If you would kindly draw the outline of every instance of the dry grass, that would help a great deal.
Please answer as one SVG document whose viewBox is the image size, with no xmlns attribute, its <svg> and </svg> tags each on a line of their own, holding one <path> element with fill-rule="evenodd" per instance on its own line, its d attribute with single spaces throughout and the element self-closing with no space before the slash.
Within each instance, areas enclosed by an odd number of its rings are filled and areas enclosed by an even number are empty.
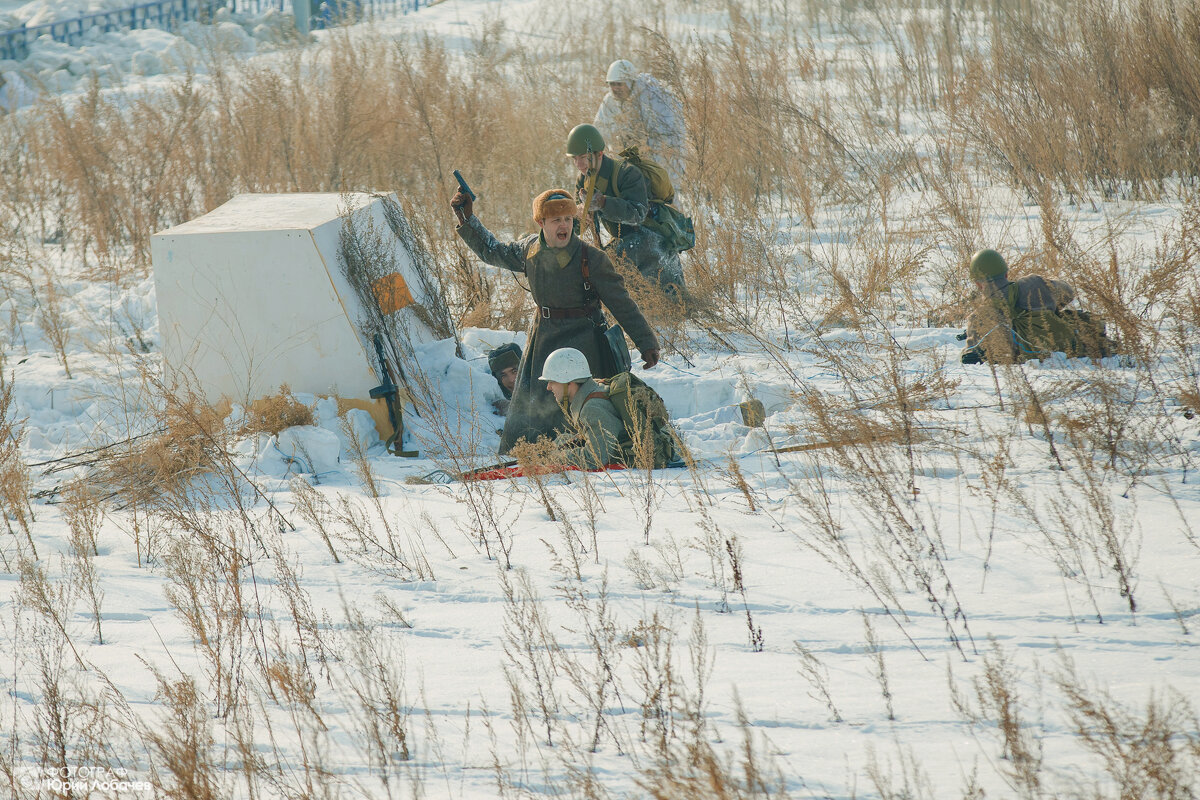
<svg viewBox="0 0 1200 800">
<path fill-rule="evenodd" d="M 118 497 L 123 502 L 149 502 L 165 494 L 185 490 L 191 480 L 210 471 L 218 461 L 214 446 L 225 440 L 227 435 L 222 413 L 196 397 L 173 404 L 162 413 L 162 432 L 130 444 L 104 461 L 92 479 L 94 485 L 105 488 L 105 497 Z"/>
<path fill-rule="evenodd" d="M 957 98 L 964 128 L 1010 169 L 1015 180 L 1037 199 L 1046 183 L 1079 198 L 1095 187 L 1106 194 L 1155 195 L 1172 175 L 1196 175 L 1200 114 L 1200 19 L 1193 8 L 1159 0 L 1143 0 L 1128 7 L 1091 0 L 1062 7 L 1049 3 L 1028 3 L 1019 14 L 1004 9 L 993 18 L 994 41 L 1004 41 L 1004 46 L 964 53 L 962 80 Z"/>
<path fill-rule="evenodd" d="M 290 427 L 297 426 L 310 426 L 315 424 L 315 416 L 312 408 L 298 401 L 292 396 L 290 387 L 284 384 L 276 394 L 260 398 L 252 402 L 247 410 L 242 435 L 265 433 L 275 435 Z"/>
<path fill-rule="evenodd" d="M 24 421 L 16 417 L 12 382 L 0 371 L 0 495 L 2 514 L 6 527 L 14 542 L 18 560 L 22 557 L 25 545 L 29 546 L 29 555 L 37 559 L 37 553 L 30 527 L 34 520 L 33 509 L 29 501 L 32 488 L 32 479 L 20 453 L 24 435 Z M 7 541 L 0 549 L 6 567 L 10 572 L 13 565 L 9 555 L 9 546 Z M 17 528 L 12 527 L 15 521 Z"/>
<path fill-rule="evenodd" d="M 726 41 L 672 38 L 657 24 L 639 27 L 581 7 L 560 24 L 581 25 L 655 70 L 681 97 L 693 136 L 683 203 L 698 218 L 699 245 L 687 256 L 692 305 L 710 311 L 725 329 L 744 327 L 764 309 L 785 309 L 792 290 L 776 244 L 754 227 L 765 215 L 785 215 L 810 228 L 830 209 L 850 201 L 882 226 L 867 225 L 862 257 L 836 267 L 858 298 L 837 310 L 857 316 L 864 305 L 885 310 L 927 262 L 931 247 L 919 231 L 897 229 L 890 221 L 893 198 L 899 190 L 923 184 L 937 200 L 928 217 L 932 229 L 963 259 L 976 244 L 979 218 L 971 176 L 994 167 L 1049 211 L 1058 191 L 1082 199 L 1091 191 L 1159 196 L 1171 175 L 1196 175 L 1200 105 L 1199 23 L 1193 9 L 1176 14 L 1165 0 L 1144 0 L 1132 11 L 1090 0 L 1063 16 L 1050 4 L 978 10 L 970 26 L 940 14 L 915 16 L 899 5 L 879 4 L 857 23 L 880 33 L 890 51 L 846 59 L 816 50 L 802 19 L 761 3 L 734 4 Z M 5 204 L 13 214 L 65 232 L 65 243 L 96 255 L 97 277 L 145 273 L 149 234 L 211 209 L 238 191 L 395 190 L 434 263 L 450 265 L 446 305 L 456 323 L 514 328 L 524 319 L 527 298 L 510 280 L 483 275 L 451 233 L 453 218 L 446 210 L 452 168 L 461 168 L 480 196 L 479 215 L 500 232 L 530 231 L 528 201 L 540 189 L 572 179 L 560 152 L 562 137 L 578 120 L 568 111 L 595 92 L 596 56 L 580 57 L 569 45 L 512 44 L 501 20 L 486 20 L 473 29 L 474 44 L 460 60 L 433 37 L 401 42 L 337 33 L 321 48 L 292 52 L 273 65 L 220 62 L 207 85 L 189 77 L 167 94 L 112 102 L 95 88 L 76 109 L 49 103 L 18 135 L 29 145 L 15 161 Z M 939 130 L 934 158 L 918 156 L 900 133 L 899 114 L 915 112 Z M 836 95 L 832 77 L 846 79 L 847 95 Z M 1004 47 L 988 48 L 982 34 L 1003 38 Z M 1155 48 L 1117 46 L 1129 42 L 1156 42 Z M 556 63 L 555 80 L 548 80 L 546 63 Z M 1051 217 L 1046 241 L 1057 241 Z M 818 21 L 828 7 L 808 11 Z M 954 298 L 963 286 L 946 284 Z M 17 185 L 36 193 L 18 197 Z"/>
<path fill-rule="evenodd" d="M 15 302 L 0 326 L 15 353 L 20 319 L 32 320 L 68 372 L 78 348 L 70 283 L 43 266 L 56 249 L 85 265 L 75 277 L 126 286 L 148 274 L 150 234 L 196 216 L 243 191 L 397 191 L 402 209 L 382 232 L 347 226 L 342 259 L 369 284 L 393 235 L 414 246 L 446 290 L 429 313 L 436 326 L 524 327 L 529 299 L 518 280 L 481 269 L 452 233 L 450 170 L 460 168 L 478 193 L 480 218 L 503 236 L 530 232 L 529 198 L 573 178 L 560 150 L 567 130 L 590 117 L 608 52 L 628 53 L 681 96 L 693 141 L 680 203 L 697 219 L 698 246 L 685 257 L 690 295 L 683 314 L 630 274 L 629 284 L 673 351 L 754 346 L 791 381 L 807 424 L 766 433 L 775 445 L 794 433 L 822 448 L 804 467 L 775 457 L 786 495 L 775 497 L 731 455 L 726 477 L 739 506 L 768 517 L 863 591 L 921 657 L 910 607 L 922 603 L 954 653 L 982 667 L 955 704 L 967 724 L 998 742 L 984 744 L 1018 797 L 1053 796 L 1063 785 L 1042 749 L 1028 682 L 999 645 L 979 656 L 938 513 L 922 502 L 925 476 L 948 451 L 980 473 L 993 528 L 980 537 L 985 573 L 1003 509 L 1021 521 L 1099 617 L 1108 591 L 1132 613 L 1150 602 L 1138 584 L 1140 541 L 1119 494 L 1174 463 L 1200 408 L 1200 289 L 1194 265 L 1200 249 L 1200 15 L 1169 0 L 994 3 L 731 2 L 722 35 L 674 36 L 662 20 L 676 9 L 654 0 L 635 13 L 577 4 L 545 23 L 546 39 L 515 41 L 498 17 L 475 22 L 463 57 L 430 36 L 399 41 L 335 31 L 323 44 L 266 62 L 213 61 L 207 80 L 186 76 L 167 92 L 115 98 L 94 86 L 77 106 L 48 101 L 26 119 L 0 123 L 0 216 L 11 235 L 0 247 L 0 289 Z M 162 791 L 178 797 L 436 795 L 420 771 L 440 746 L 432 720 L 419 727 L 401 652 L 382 626 L 346 602 L 336 639 L 308 596 L 282 513 L 233 463 L 235 438 L 313 422 L 287 388 L 249 407 L 240 430 L 187 389 L 170 391 L 147 377 L 156 433 L 117 449 L 63 498 L 71 539 L 66 582 L 37 560 L 22 429 L 10 385 L 0 373 L 0 491 L 8 533 L 0 550 L 47 645 L 28 660 L 41 704 L 32 724 L 14 722 L 13 750 L 51 765 L 103 750 L 95 737 L 116 715 L 70 679 L 86 666 L 74 605 L 85 599 L 97 645 L 103 642 L 98 536 L 107 498 L 128 510 L 137 563 L 163 571 L 170 600 L 196 647 L 195 674 L 156 675 L 162 719 L 130 722 Z M 604 509 L 634 507 L 647 549 L 622 559 L 640 586 L 674 592 L 701 571 L 719 611 L 741 596 L 750 651 L 779 649 L 763 616 L 751 617 L 745 566 L 755 544 L 722 528 L 702 468 L 689 456 L 694 554 L 670 537 L 659 507 L 676 487 L 647 469 L 615 491 L 596 476 L 543 479 L 535 469 L 555 458 L 535 448 L 519 456 L 535 477 L 519 484 L 473 482 L 443 490 L 466 508 L 453 519 L 471 548 L 497 564 L 511 739 L 491 745 L 499 794 L 529 797 L 535 772 L 567 776 L 552 789 L 584 798 L 610 795 L 592 768 L 606 749 L 631 757 L 642 792 L 658 797 L 786 797 L 771 751 L 742 717 L 734 748 L 710 728 L 707 689 L 712 655 L 698 607 L 690 631 L 655 605 L 636 624 L 618 619 L 597 566 Z M 1086 382 L 1054 382 L 1022 368 L 994 372 L 1003 425 L 994 441 L 966 447 L 924 415 L 957 392 L 942 363 L 902 346 L 893 329 L 955 322 L 967 290 L 962 265 L 991 229 L 988 186 L 1007 183 L 1040 209 L 1034 247 L 1014 259 L 1014 271 L 1068 279 L 1118 333 L 1136 367 L 1097 366 Z M 1066 666 L 1050 677 L 1079 743 L 1126 796 L 1192 796 L 1198 755 L 1193 712 L 1174 696 L 1133 712 Z M 422 539 L 445 525 L 427 514 L 410 521 L 358 441 L 354 458 L 366 505 L 294 482 L 296 509 L 340 569 L 359 568 L 384 583 L 435 579 Z M 1183 207 L 1178 229 L 1142 252 L 1123 249 L 1120 219 L 1101 237 L 1077 229 L 1060 205 L 1113 197 L 1159 198 Z M 436 405 L 428 378 L 406 366 L 430 440 L 420 444 L 457 474 L 489 459 L 482 446 Z M 552 598 L 521 567 L 522 518 L 530 501 L 557 525 Z M 1042 505 L 1008 473 L 1019 446 L 1031 442 L 1061 470 L 1054 501 Z M 799 643 L 787 656 L 835 721 L 849 706 L 816 653 Z M 864 649 L 890 721 L 903 706 L 887 673 L 874 617 L 865 617 Z M 902 759 L 899 788 L 877 763 L 868 772 L 880 796 L 934 796 L 916 762 Z M 835 377 L 836 393 L 814 389 L 794 368 L 799 350 Z M 333 743 L 350 741 L 368 778 L 338 775 Z M 421 622 L 408 619 L 382 586 L 380 603 L 405 631 Z M 845 489 L 862 499 L 850 512 L 837 507 Z M 1186 599 L 1169 600 L 1183 628 Z M 833 327 L 848 330 L 840 343 L 821 338 Z M 580 48 L 580 29 L 603 45 Z"/>
<path fill-rule="evenodd" d="M 216 745 L 207 706 L 201 693 L 191 677 L 183 676 L 174 681 L 157 673 L 158 687 L 157 698 L 167 712 L 160 725 L 149 728 L 147 738 L 158 756 L 155 761 L 161 765 L 156 771 L 162 781 L 161 786 L 175 796 L 192 800 L 214 800 L 222 796 L 222 781 L 215 758 Z"/>
<path fill-rule="evenodd" d="M 1117 700 L 1102 684 L 1090 683 L 1080 675 L 1071 657 L 1064 651 L 1058 651 L 1058 663 L 1049 669 L 1036 665 L 1024 675 L 1016 668 L 1012 655 L 994 642 L 984 661 L 984 673 L 971 681 L 970 693 L 964 693 L 952 682 L 953 705 L 973 729 L 999 744 L 1000 763 L 1015 797 L 1036 798 L 1077 791 L 1078 771 L 1061 770 L 1051 763 L 1042 742 L 1048 700 L 1064 714 L 1082 752 L 1075 767 L 1106 779 L 1094 782 L 1085 797 L 1188 797 L 1195 791 L 1200 744 L 1196 736 L 1196 714 L 1187 698 L 1170 689 L 1164 698 L 1151 694 L 1140 712 Z"/>
</svg>

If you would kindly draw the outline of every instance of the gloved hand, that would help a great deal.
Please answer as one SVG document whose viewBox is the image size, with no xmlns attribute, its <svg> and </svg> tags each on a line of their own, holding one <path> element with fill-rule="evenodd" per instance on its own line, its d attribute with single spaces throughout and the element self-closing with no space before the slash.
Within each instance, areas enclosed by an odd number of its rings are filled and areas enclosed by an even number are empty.
<svg viewBox="0 0 1200 800">
<path fill-rule="evenodd" d="M 591 210 L 599 210 L 603 209 L 606 201 L 606 195 L 598 191 L 593 191 L 590 207 Z"/>
<path fill-rule="evenodd" d="M 648 349 L 642 352 L 641 356 L 643 360 L 643 368 L 648 369 L 653 367 L 659 362 L 660 352 L 656 347 L 655 349 Z"/>
<path fill-rule="evenodd" d="M 459 217 L 460 221 L 464 222 L 468 219 L 473 216 L 473 202 L 470 196 L 460 191 L 456 192 L 451 201 L 451 206 Z"/>
</svg>

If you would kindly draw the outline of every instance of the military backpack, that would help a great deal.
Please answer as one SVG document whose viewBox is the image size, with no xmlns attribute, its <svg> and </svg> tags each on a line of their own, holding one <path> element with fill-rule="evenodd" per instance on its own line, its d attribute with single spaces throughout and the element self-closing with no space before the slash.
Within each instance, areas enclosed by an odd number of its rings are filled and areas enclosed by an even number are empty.
<svg viewBox="0 0 1200 800">
<path fill-rule="evenodd" d="M 655 469 L 679 464 L 680 460 L 676 444 L 678 435 L 672 430 L 665 403 L 655 390 L 631 372 L 622 372 L 610 378 L 596 381 L 606 390 L 588 397 L 605 397 L 614 405 L 625 431 L 619 443 L 625 465 L 643 468 L 649 463 Z"/>
<path fill-rule="evenodd" d="M 673 206 L 674 190 L 668 173 L 664 167 L 652 160 L 641 157 L 637 145 L 619 152 L 619 158 L 639 169 L 647 182 L 650 206 L 646 219 L 640 224 L 656 233 L 663 239 L 665 247 L 672 252 L 683 252 L 695 246 L 695 234 L 693 220 Z M 618 186 L 614 180 L 612 188 L 616 196 L 620 197 Z"/>
<path fill-rule="evenodd" d="M 1015 356 L 1018 361 L 1047 357 L 1054 352 L 1063 352 L 1069 357 L 1084 357 L 1099 358 L 1117 354 L 1117 343 L 1107 336 L 1105 323 L 1102 317 L 1084 311 L 1068 310 L 1055 311 L 1048 309 L 1035 311 L 1017 308 L 1018 286 L 1011 282 L 1004 293 L 1010 319 Z"/>
<path fill-rule="evenodd" d="M 623 150 L 618 154 L 620 159 L 638 168 L 646 180 L 650 202 L 668 204 L 673 202 L 675 193 L 669 174 L 665 168 L 656 162 L 640 155 L 638 146 L 632 146 Z"/>
</svg>

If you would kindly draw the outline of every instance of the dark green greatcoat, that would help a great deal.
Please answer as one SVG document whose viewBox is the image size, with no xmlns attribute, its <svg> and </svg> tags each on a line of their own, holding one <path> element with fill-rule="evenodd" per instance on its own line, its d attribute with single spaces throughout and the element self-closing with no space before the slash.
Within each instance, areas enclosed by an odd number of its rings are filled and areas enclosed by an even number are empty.
<svg viewBox="0 0 1200 800">
<path fill-rule="evenodd" d="M 605 253 L 573 236 L 564 249 L 548 248 L 539 232 L 514 242 L 500 242 L 474 215 L 456 229 L 460 237 L 483 262 L 526 275 L 537 310 L 528 330 L 528 341 L 518 369 L 519 374 L 501 438 L 500 453 L 506 453 L 522 438 L 532 441 L 543 435 L 553 437 L 570 425 L 540 376 L 547 356 L 556 349 L 570 346 L 584 353 L 595 377 L 610 377 L 601 360 L 602 334 L 607 322 L 599 306 L 586 318 L 546 318 L 541 308 L 566 309 L 583 307 L 587 304 L 582 273 L 582 251 L 588 247 L 589 276 L 594 293 L 641 352 L 658 348 L 657 338 L 634 301 L 630 297 L 620 276 Z"/>
</svg>

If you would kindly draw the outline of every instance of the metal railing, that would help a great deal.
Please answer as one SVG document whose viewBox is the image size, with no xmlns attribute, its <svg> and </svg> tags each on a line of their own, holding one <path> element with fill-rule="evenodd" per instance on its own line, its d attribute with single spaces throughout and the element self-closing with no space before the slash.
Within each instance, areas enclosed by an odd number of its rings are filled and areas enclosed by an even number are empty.
<svg viewBox="0 0 1200 800">
<path fill-rule="evenodd" d="M 102 32 L 150 28 L 174 30 L 184 21 L 211 21 L 219 8 L 226 8 L 235 13 L 260 14 L 272 9 L 290 13 L 290 0 L 155 0 L 125 8 L 90 14 L 29 27 L 0 31 L 0 59 L 21 60 L 28 56 L 30 45 L 42 36 L 50 36 L 53 40 L 71 45 L 79 45 L 88 31 L 98 29 Z M 313 16 L 309 27 L 316 29 L 335 26 L 344 22 L 364 17 L 408 12 L 429 4 L 429 0 L 335 0 L 324 2 L 313 1 Z"/>
<path fill-rule="evenodd" d="M 219 5 L 218 0 L 156 0 L 125 8 L 79 16 L 43 24 L 0 32 L 0 59 L 20 60 L 28 56 L 30 45 L 42 36 L 49 36 L 56 41 L 78 46 L 87 31 L 98 28 L 102 32 L 155 27 L 172 30 L 184 21 L 211 17 Z"/>
</svg>

